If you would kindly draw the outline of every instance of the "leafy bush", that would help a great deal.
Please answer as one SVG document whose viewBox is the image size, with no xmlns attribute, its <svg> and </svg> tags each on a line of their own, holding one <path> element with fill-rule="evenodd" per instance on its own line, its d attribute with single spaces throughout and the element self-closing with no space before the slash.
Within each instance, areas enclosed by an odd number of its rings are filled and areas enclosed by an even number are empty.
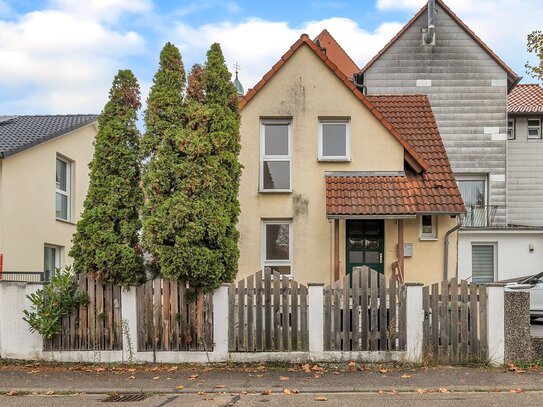
<svg viewBox="0 0 543 407">
<path fill-rule="evenodd" d="M 29 324 L 31 332 L 38 331 L 45 340 L 50 340 L 60 333 L 61 333 L 62 327 L 60 322 L 62 317 L 70 314 L 75 308 L 88 303 L 88 298 L 86 294 L 78 290 L 78 285 L 71 267 L 66 267 L 63 269 L 58 269 L 48 285 L 32 294 L 26 295 L 32 304 L 30 310 L 23 310 L 24 315 L 23 320 Z"/>
</svg>

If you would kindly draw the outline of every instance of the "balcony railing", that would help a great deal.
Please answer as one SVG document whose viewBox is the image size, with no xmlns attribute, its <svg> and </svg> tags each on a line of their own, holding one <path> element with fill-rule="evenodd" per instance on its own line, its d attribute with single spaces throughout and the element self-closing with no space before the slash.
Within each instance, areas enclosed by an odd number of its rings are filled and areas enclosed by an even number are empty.
<svg viewBox="0 0 543 407">
<path fill-rule="evenodd" d="M 0 281 L 6 281 L 27 282 L 44 282 L 44 272 L 13 272 L 0 272 Z"/>
<path fill-rule="evenodd" d="M 472 205 L 470 206 L 466 205 L 467 212 L 462 222 L 462 227 L 471 228 L 479 228 L 495 226 L 495 220 L 496 214 L 498 207 L 497 205 Z"/>
</svg>

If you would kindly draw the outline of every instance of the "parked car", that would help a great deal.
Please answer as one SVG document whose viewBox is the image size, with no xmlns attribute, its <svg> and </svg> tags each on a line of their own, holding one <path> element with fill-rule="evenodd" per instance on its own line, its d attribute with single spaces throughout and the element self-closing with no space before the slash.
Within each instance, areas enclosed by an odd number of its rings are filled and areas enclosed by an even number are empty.
<svg viewBox="0 0 543 407">
<path fill-rule="evenodd" d="M 531 320 L 543 317 L 543 272 L 538 274 L 526 277 L 501 281 L 507 284 L 505 288 L 506 290 L 515 291 L 526 291 L 530 292 L 530 316 Z"/>
</svg>

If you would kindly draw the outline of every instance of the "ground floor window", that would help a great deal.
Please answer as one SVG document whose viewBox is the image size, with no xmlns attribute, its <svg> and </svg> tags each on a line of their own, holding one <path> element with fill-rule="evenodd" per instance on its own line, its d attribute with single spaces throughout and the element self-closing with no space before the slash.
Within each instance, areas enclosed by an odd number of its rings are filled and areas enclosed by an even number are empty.
<svg viewBox="0 0 543 407">
<path fill-rule="evenodd" d="M 44 247 L 44 281 L 49 281 L 52 276 L 54 276 L 56 269 L 60 267 L 60 255 L 61 247 L 52 245 L 47 245 L 47 243 Z"/>
<path fill-rule="evenodd" d="M 289 220 L 265 220 L 262 226 L 262 259 L 263 267 L 269 267 L 273 270 L 285 275 L 292 275 L 292 222 Z"/>
<path fill-rule="evenodd" d="M 436 219 L 434 216 L 430 215 L 421 215 L 420 238 L 421 240 L 428 239 L 432 240 L 437 238 L 437 234 Z"/>
<path fill-rule="evenodd" d="M 496 250 L 495 244 L 489 243 L 491 244 L 472 244 L 472 282 L 477 283 L 486 283 L 493 282 L 495 278 L 495 258 Z"/>
</svg>

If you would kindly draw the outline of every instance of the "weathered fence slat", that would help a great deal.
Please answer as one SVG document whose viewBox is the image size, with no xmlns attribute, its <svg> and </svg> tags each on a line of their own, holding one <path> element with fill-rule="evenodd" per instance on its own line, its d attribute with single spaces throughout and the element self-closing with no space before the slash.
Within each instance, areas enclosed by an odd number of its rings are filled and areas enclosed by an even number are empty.
<svg viewBox="0 0 543 407">
<path fill-rule="evenodd" d="M 282 311 L 281 325 L 282 331 L 282 351 L 289 351 L 289 339 L 290 335 L 289 326 L 289 279 L 285 277 L 282 279 L 281 284 Z"/>
<path fill-rule="evenodd" d="M 299 319 L 298 318 L 299 311 L 298 302 L 298 298 L 299 294 L 298 289 L 298 283 L 294 280 L 290 280 L 291 290 L 291 294 L 290 298 L 291 302 L 291 350 L 294 351 L 298 350 L 298 333 L 299 329 L 298 324 Z M 288 322 L 288 316 L 287 319 Z"/>
<path fill-rule="evenodd" d="M 351 276 L 346 276 L 342 279 L 343 287 L 343 295 L 342 297 L 343 305 L 342 309 L 343 313 L 343 322 L 342 326 L 343 338 L 343 342 L 342 351 L 351 351 L 350 342 L 350 317 L 351 319 L 350 306 L 351 288 L 350 284 Z"/>
<path fill-rule="evenodd" d="M 251 352 L 254 348 L 254 275 L 247 277 L 247 349 Z"/>
<path fill-rule="evenodd" d="M 332 288 L 328 287 L 324 289 L 324 351 L 331 351 L 332 329 Z"/>
<path fill-rule="evenodd" d="M 262 335 L 263 331 L 262 314 L 263 310 L 262 295 L 262 273 L 258 272 L 255 276 L 256 284 L 256 293 L 255 291 L 256 299 L 256 351 L 262 351 L 263 347 L 263 339 Z M 229 314 L 233 316 L 233 312 Z"/>
<path fill-rule="evenodd" d="M 281 277 L 278 272 L 274 271 L 273 276 L 273 309 L 274 329 L 273 336 L 274 348 L 275 352 L 280 350 L 281 326 L 281 310 L 280 305 L 281 292 L 280 294 L 281 286 Z"/>
<path fill-rule="evenodd" d="M 272 338 L 271 334 L 272 330 L 272 310 L 271 303 L 272 299 L 271 286 L 271 268 L 265 268 L 265 294 L 264 292 L 265 298 L 265 351 L 272 351 Z"/>
<path fill-rule="evenodd" d="M 458 346 L 459 348 L 458 329 L 458 282 L 456 278 L 452 278 L 450 282 L 450 294 L 451 298 L 450 305 L 451 321 L 450 325 L 451 327 L 450 334 L 452 349 L 451 355 L 451 359 L 456 361 L 459 357 Z"/>
<path fill-rule="evenodd" d="M 308 289 L 305 285 L 300 285 L 300 325 L 301 351 L 308 351 L 309 347 L 308 339 Z"/>
<path fill-rule="evenodd" d="M 466 280 L 461 280 L 461 311 L 461 328 L 460 339 L 461 343 L 460 350 L 460 363 L 466 363 L 468 359 L 468 343 L 469 339 L 468 332 L 468 312 L 469 308 L 468 297 L 468 283 Z"/>
<path fill-rule="evenodd" d="M 361 297 L 361 302 L 360 306 L 361 310 L 361 346 L 360 350 L 365 351 L 369 350 L 369 320 L 368 295 L 369 269 L 367 268 L 363 268 L 359 271 L 361 287 L 360 293 Z"/>
<path fill-rule="evenodd" d="M 238 281 L 238 350 L 248 350 L 245 346 L 245 331 L 246 331 L 244 314 L 245 308 L 245 298 L 246 294 L 245 289 L 245 280 Z"/>
<path fill-rule="evenodd" d="M 351 283 L 352 297 L 352 326 L 351 324 L 352 332 L 352 350 L 356 352 L 360 350 L 360 294 L 360 272 L 353 272 L 352 277 Z"/>
</svg>

